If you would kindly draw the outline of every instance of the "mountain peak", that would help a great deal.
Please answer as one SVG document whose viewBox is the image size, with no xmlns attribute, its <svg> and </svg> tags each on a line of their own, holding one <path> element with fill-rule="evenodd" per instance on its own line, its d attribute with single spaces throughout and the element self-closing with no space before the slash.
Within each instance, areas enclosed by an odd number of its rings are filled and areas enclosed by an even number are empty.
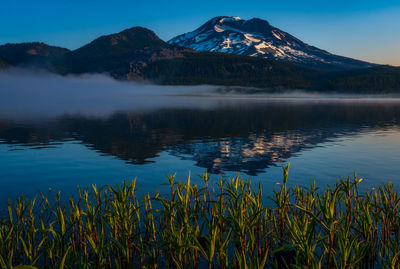
<svg viewBox="0 0 400 269">
<path fill-rule="evenodd" d="M 213 19 L 217 21 L 215 22 L 222 23 L 232 21 L 238 21 L 243 20 L 243 19 L 237 16 L 219 16 L 221 17 L 216 17 Z"/>
<path fill-rule="evenodd" d="M 136 38 L 139 36 L 143 37 L 141 38 L 146 38 L 150 40 L 151 40 L 161 41 L 161 39 L 152 31 L 146 28 L 138 26 L 130 28 L 129 28 L 122 31 L 116 34 L 110 35 L 113 36 L 120 36 L 127 35 L 132 36 Z"/>
<path fill-rule="evenodd" d="M 167 43 L 202 51 L 218 52 L 275 59 L 290 62 L 301 65 L 331 68 L 359 68 L 373 66 L 372 64 L 335 55 L 307 44 L 296 38 L 288 33 L 270 25 L 268 21 L 258 18 L 254 18 L 247 20 L 232 16 L 218 16 L 208 21 L 194 31 L 174 37 Z"/>
<path fill-rule="evenodd" d="M 158 49 L 171 47 L 170 45 L 162 40 L 152 31 L 146 28 L 140 27 L 133 27 L 117 33 L 102 36 L 94 40 L 88 44 L 72 52 L 71 51 L 72 57 L 84 55 L 88 57 L 113 57 L 118 55 L 122 55 L 133 52 L 140 49 L 151 48 Z"/>
<path fill-rule="evenodd" d="M 88 46 L 99 46 L 105 48 L 120 47 L 128 51 L 148 46 L 159 46 L 163 47 L 168 45 L 163 41 L 152 31 L 146 28 L 140 27 L 131 27 L 133 28 L 126 29 L 118 33 L 102 36 L 96 39 L 87 45 L 80 49 L 83 49 Z"/>
</svg>

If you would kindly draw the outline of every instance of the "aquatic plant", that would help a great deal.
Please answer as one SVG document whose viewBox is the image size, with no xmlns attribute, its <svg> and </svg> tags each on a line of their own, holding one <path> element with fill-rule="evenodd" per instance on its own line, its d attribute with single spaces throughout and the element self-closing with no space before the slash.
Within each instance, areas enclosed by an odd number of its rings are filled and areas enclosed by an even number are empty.
<svg viewBox="0 0 400 269">
<path fill-rule="evenodd" d="M 14 202 L 9 202 L 0 219 L 0 268 L 202 268 L 400 268 L 400 213 L 399 208 L 400 196 L 390 183 L 361 193 L 358 188 L 362 181 L 355 175 L 323 189 L 318 189 L 313 181 L 307 187 L 295 186 L 287 187 L 289 167 L 283 167 L 283 181 L 277 184 L 271 197 L 264 197 L 261 186 L 237 176 L 226 180 L 221 179 L 212 183 L 208 174 L 201 175 L 202 187 L 191 183 L 190 173 L 186 182 L 175 181 L 175 174 L 168 177 L 170 193 L 163 195 L 159 193 L 139 195 L 135 181 L 124 182 L 120 185 L 98 187 L 94 185 L 87 189 L 78 188 L 77 197 L 64 200 L 59 192 L 54 195 L 46 196 L 42 194 L 31 200 L 22 196 Z"/>
</svg>

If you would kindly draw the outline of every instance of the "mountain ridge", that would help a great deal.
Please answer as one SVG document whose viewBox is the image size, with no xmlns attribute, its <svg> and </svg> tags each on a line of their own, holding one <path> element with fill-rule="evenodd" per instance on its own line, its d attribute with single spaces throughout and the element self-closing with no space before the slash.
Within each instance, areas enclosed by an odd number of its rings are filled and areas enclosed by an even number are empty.
<svg viewBox="0 0 400 269">
<path fill-rule="evenodd" d="M 283 89 L 296 89 L 331 92 L 382 93 L 400 93 L 400 68 L 385 66 L 381 66 L 358 69 L 337 71 L 318 69 L 314 67 L 296 65 L 289 62 L 266 58 L 215 52 L 199 52 L 173 44 L 169 44 L 162 40 L 151 30 L 141 27 L 133 27 L 114 34 L 104 35 L 73 51 L 40 43 L 32 43 L 10 44 L 0 46 L 0 59 L 4 60 L 5 66 L 37 68 L 64 75 L 73 74 L 96 73 L 106 73 L 117 79 L 169 85 L 190 85 L 211 84 L 225 86 L 238 86 L 262 88 L 266 90 Z M 257 19 L 253 24 L 248 24 L 250 28 L 257 24 Z M 14 62 L 10 63 L 7 59 L 14 57 Z M 29 50 L 36 47 L 34 51 Z"/>
</svg>

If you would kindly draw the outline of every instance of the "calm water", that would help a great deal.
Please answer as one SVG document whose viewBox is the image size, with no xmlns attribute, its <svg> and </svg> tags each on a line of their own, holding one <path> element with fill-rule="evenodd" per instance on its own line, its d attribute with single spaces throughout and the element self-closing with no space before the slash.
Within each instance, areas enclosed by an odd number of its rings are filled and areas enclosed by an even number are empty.
<svg viewBox="0 0 400 269">
<path fill-rule="evenodd" d="M 0 122 L 0 202 L 3 206 L 9 198 L 14 199 L 21 194 L 32 196 L 38 191 L 61 190 L 68 196 L 73 194 L 77 186 L 113 184 L 136 177 L 142 191 L 165 191 L 166 175 L 176 172 L 178 179 L 184 180 L 189 170 L 195 175 L 207 171 L 213 174 L 212 178 L 227 177 L 240 171 L 243 176 L 249 176 L 256 181 L 261 181 L 266 192 L 270 193 L 275 183 L 281 179 L 281 165 L 290 161 L 290 184 L 306 184 L 313 178 L 321 187 L 333 182 L 339 177 L 345 177 L 355 172 L 366 180 L 363 186 L 368 187 L 390 180 L 397 185 L 400 181 L 400 102 L 393 100 L 270 100 L 258 101 L 254 100 L 218 101 L 192 97 L 191 104 L 214 104 L 207 106 L 203 105 L 193 108 L 171 105 L 150 110 L 125 109 L 102 115 L 74 114 L 43 117 L 14 117 L 2 116 Z"/>
</svg>

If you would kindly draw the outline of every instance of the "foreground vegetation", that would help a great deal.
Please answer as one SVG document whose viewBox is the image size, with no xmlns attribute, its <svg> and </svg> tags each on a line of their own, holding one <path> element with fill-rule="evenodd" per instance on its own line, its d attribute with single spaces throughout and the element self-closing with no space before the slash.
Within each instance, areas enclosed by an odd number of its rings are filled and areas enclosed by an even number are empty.
<svg viewBox="0 0 400 269">
<path fill-rule="evenodd" d="M 201 176 L 204 182 L 202 187 L 190 183 L 190 175 L 185 183 L 175 181 L 174 176 L 168 177 L 171 192 L 167 195 L 156 194 L 152 197 L 148 194 L 138 198 L 135 182 L 127 183 L 114 187 L 108 186 L 98 189 L 95 185 L 87 189 L 78 189 L 79 196 L 64 204 L 59 193 L 53 197 L 42 196 L 32 200 L 21 197 L 13 204 L 9 203 L 8 210 L 2 217 L 0 229 L 0 264 L 2 268 L 33 268 L 25 265 L 43 268 L 234 268 L 262 268 L 266 267 L 291 268 L 398 268 L 400 251 L 399 235 L 400 227 L 399 195 L 390 184 L 359 194 L 359 185 L 362 180 L 356 177 L 338 181 L 335 185 L 319 191 L 313 182 L 309 187 L 287 187 L 288 167 L 283 168 L 283 182 L 276 185 L 273 195 L 267 198 L 262 194 L 261 186 L 254 187 L 249 180 L 244 180 L 238 176 L 229 180 L 211 184 L 207 173 Z"/>
</svg>

